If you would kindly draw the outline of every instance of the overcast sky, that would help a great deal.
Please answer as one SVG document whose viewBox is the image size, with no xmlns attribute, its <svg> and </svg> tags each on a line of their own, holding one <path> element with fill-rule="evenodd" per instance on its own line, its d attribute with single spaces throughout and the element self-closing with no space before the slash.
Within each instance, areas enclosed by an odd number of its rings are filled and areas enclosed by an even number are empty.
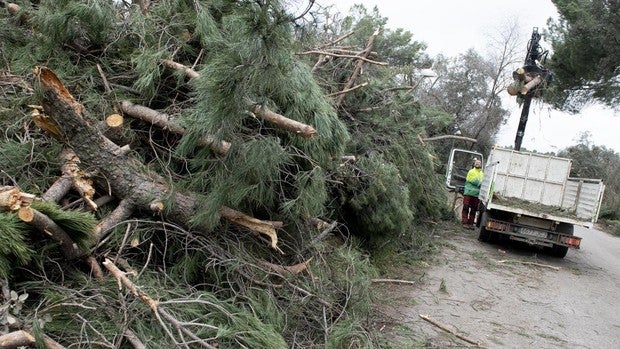
<svg viewBox="0 0 620 349">
<path fill-rule="evenodd" d="M 481 54 L 485 52 L 489 36 L 498 31 L 502 24 L 512 19 L 516 19 L 522 28 L 523 48 L 525 57 L 526 44 L 531 35 L 533 27 L 538 27 L 541 34 L 549 17 L 557 18 L 558 14 L 551 0 L 417 0 L 413 1 L 391 0 L 316 0 L 323 6 L 333 5 L 345 15 L 353 4 L 362 3 L 368 10 L 377 5 L 380 14 L 388 19 L 387 26 L 392 29 L 401 28 L 412 32 L 414 40 L 425 42 L 428 46 L 427 53 L 433 56 L 439 53 L 450 56 L 455 56 L 473 47 Z M 522 146 L 524 148 L 541 151 L 556 151 L 576 144 L 582 132 L 590 132 L 592 143 L 606 146 L 620 153 L 620 137 L 616 134 L 620 124 L 620 115 L 609 109 L 598 106 L 587 107 L 579 115 L 570 115 L 554 110 L 539 102 L 534 101 L 531 106 Z M 521 109 L 514 98 L 504 98 L 504 106 L 511 111 L 511 117 L 500 131 L 497 141 L 500 146 L 513 146 Z"/>
</svg>

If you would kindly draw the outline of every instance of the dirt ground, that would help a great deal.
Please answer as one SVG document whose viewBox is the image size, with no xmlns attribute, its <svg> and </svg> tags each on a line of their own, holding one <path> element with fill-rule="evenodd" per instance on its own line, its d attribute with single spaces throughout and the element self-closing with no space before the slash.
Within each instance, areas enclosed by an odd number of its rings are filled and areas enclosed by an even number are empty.
<svg viewBox="0 0 620 349">
<path fill-rule="evenodd" d="M 575 227 L 575 234 L 583 238 L 580 250 L 570 250 L 564 259 L 553 258 L 534 248 L 504 241 L 493 244 L 478 242 L 477 232 L 459 228 L 439 238 L 446 241 L 441 252 L 431 266 L 411 273 L 410 278 L 415 284 L 379 283 L 375 286 L 381 295 L 375 305 L 375 313 L 381 319 L 375 326 L 390 339 L 391 348 L 584 348 L 598 349 L 620 348 L 620 239 L 597 230 Z M 427 315 L 436 325 L 422 319 L 420 315 Z M 438 327 L 443 326 L 453 334 Z"/>
</svg>

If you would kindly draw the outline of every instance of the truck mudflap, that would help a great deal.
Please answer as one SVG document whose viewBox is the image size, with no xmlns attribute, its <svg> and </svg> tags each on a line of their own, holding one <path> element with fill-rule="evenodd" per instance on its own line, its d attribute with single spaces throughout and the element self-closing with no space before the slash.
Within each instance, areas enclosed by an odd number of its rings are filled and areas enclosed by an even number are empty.
<svg viewBox="0 0 620 349">
<path fill-rule="evenodd" d="M 485 229 L 490 232 L 503 234 L 509 236 L 510 239 L 525 242 L 529 244 L 548 247 L 559 246 L 564 246 L 579 249 L 582 238 L 577 236 L 562 233 L 555 231 L 548 231 L 520 225 L 515 224 L 495 219 L 489 218 L 486 221 Z"/>
</svg>

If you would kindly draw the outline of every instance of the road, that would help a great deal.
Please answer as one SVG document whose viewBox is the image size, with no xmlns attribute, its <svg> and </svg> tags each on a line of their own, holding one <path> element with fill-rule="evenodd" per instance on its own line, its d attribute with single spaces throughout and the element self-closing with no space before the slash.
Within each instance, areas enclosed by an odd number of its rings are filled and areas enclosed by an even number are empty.
<svg viewBox="0 0 620 349">
<path fill-rule="evenodd" d="M 389 337 L 397 338 L 403 348 L 420 347 L 420 343 L 429 348 L 474 347 L 467 340 L 486 348 L 589 348 L 593 349 L 620 348 L 620 239 L 597 230 L 576 227 L 575 234 L 583 238 L 581 250 L 570 250 L 564 259 L 550 257 L 533 248 L 504 242 L 490 244 L 477 241 L 477 232 L 458 229 L 452 233 L 435 263 L 426 269 L 415 285 L 377 285 L 382 296 L 375 306 L 378 313 L 383 315 L 383 320 L 377 324 L 382 332 L 390 331 Z M 429 316 L 436 324 L 423 320 L 420 314 Z M 452 336 L 438 324 L 462 337 Z"/>
</svg>

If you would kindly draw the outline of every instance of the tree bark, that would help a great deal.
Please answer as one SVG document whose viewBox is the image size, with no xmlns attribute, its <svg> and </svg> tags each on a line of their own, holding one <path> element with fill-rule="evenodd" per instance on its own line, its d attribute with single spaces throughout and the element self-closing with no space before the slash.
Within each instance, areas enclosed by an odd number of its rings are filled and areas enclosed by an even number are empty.
<svg viewBox="0 0 620 349">
<path fill-rule="evenodd" d="M 40 231 L 45 233 L 61 244 L 61 252 L 66 259 L 71 260 L 79 257 L 83 254 L 65 231 L 46 215 L 30 207 L 21 207 L 18 212 L 18 217 L 23 221 Z"/>
<path fill-rule="evenodd" d="M 26 346 L 32 346 L 36 344 L 36 341 L 34 336 L 28 332 L 22 330 L 16 331 L 0 336 L 0 348 L 7 349 L 19 348 Z M 64 349 L 64 347 L 51 339 L 46 337 L 44 341 L 48 349 Z"/>
<path fill-rule="evenodd" d="M 136 105 L 129 101 L 126 100 L 121 102 L 120 107 L 123 112 L 136 118 L 146 121 L 163 129 L 167 129 L 174 133 L 181 135 L 185 134 L 186 130 L 174 122 L 168 114 L 161 113 L 157 111 L 144 106 Z M 225 141 L 216 142 L 214 138 L 210 136 L 204 136 L 199 141 L 198 145 L 203 146 L 209 146 L 214 151 L 219 154 L 224 155 L 229 151 L 231 144 Z"/>
<path fill-rule="evenodd" d="M 62 139 L 88 167 L 97 170 L 107 180 L 112 193 L 119 198 L 127 201 L 127 207 L 148 210 L 153 202 L 160 201 L 170 203 L 166 210 L 168 219 L 186 227 L 196 215 L 200 198 L 198 194 L 181 192 L 167 183 L 163 177 L 146 169 L 144 165 L 134 158 L 119 152 L 119 147 L 108 139 L 95 127 L 90 124 L 88 114 L 84 107 L 77 102 L 54 73 L 49 68 L 39 67 L 35 70 L 35 77 L 39 82 L 43 95 L 42 104 L 46 113 L 52 117 L 62 134 Z M 273 248 L 277 243 L 275 231 L 282 223 L 267 222 L 252 218 L 252 224 L 245 224 L 246 220 L 239 219 L 239 217 L 250 217 L 230 208 L 223 207 L 219 209 L 220 216 L 234 223 L 268 236 Z M 207 227 L 198 224 L 195 229 L 204 231 Z"/>
<path fill-rule="evenodd" d="M 171 60 L 163 60 L 163 64 L 168 67 L 172 69 L 177 70 L 184 72 L 185 76 L 190 79 L 199 77 L 201 75 L 194 70 L 182 64 L 175 62 Z"/>
<path fill-rule="evenodd" d="M 269 122 L 279 127 L 279 128 L 287 130 L 299 135 L 300 135 L 306 139 L 312 139 L 317 132 L 313 127 L 291 119 L 285 117 L 279 114 L 272 111 L 265 106 L 262 106 L 258 104 L 251 103 L 250 111 L 260 118 Z"/>
</svg>

